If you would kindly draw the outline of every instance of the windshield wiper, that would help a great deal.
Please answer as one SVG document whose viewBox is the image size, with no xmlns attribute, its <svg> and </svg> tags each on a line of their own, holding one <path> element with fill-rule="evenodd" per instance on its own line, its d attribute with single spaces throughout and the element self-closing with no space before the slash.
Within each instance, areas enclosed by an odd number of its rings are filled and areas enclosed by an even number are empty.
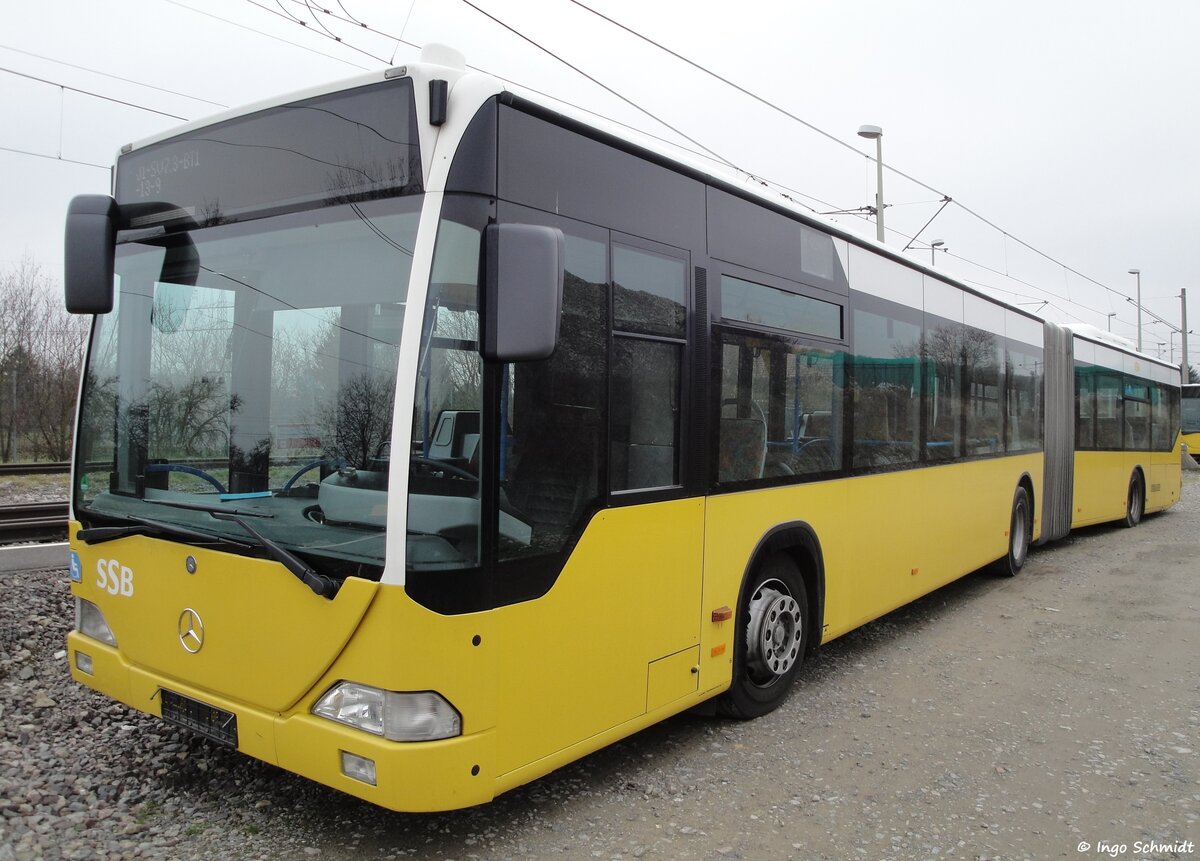
<svg viewBox="0 0 1200 861">
<path fill-rule="evenodd" d="M 166 524 L 132 515 L 104 515 L 121 517 L 132 522 L 136 525 L 122 526 L 92 527 L 79 530 L 76 537 L 90 545 L 111 541 L 134 535 L 169 535 L 208 543 L 229 544 L 245 549 L 253 547 L 251 543 L 190 529 L 184 527 Z"/>
<path fill-rule="evenodd" d="M 236 515 L 272 519 L 273 514 L 252 510 L 241 509 L 224 506 L 217 507 L 205 504 L 164 499 L 143 498 L 141 501 L 149 504 L 166 506 L 181 509 L 202 511 L 209 513 L 214 513 L 218 512 Z"/>
<path fill-rule="evenodd" d="M 334 598 L 340 585 L 337 581 L 319 573 L 298 557 L 256 530 L 235 513 L 222 510 L 208 510 L 210 515 L 215 519 L 234 522 L 256 539 L 272 558 L 281 563 L 316 594 L 326 598 Z"/>
</svg>

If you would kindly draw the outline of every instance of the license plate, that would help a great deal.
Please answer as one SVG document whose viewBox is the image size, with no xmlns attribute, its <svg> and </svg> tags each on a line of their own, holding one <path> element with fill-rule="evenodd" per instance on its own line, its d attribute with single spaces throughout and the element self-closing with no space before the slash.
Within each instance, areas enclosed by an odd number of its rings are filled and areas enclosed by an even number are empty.
<svg viewBox="0 0 1200 861">
<path fill-rule="evenodd" d="M 162 688 L 161 691 L 162 718 L 169 723 L 189 729 L 220 744 L 237 748 L 237 723 L 235 714 Z"/>
</svg>

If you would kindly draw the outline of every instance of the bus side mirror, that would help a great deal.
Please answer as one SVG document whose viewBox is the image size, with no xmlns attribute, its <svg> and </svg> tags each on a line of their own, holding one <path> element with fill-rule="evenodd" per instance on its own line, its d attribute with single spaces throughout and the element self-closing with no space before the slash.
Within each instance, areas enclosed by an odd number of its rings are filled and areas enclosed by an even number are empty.
<svg viewBox="0 0 1200 861">
<path fill-rule="evenodd" d="M 522 224 L 490 224 L 485 231 L 484 312 L 481 351 L 485 361 L 512 362 L 546 359 L 557 347 L 561 312 L 565 257 L 565 240 L 561 231 L 550 227 Z"/>
<path fill-rule="evenodd" d="M 101 314 L 111 312 L 113 304 L 115 244 L 119 215 L 119 209 L 114 199 L 106 195 L 79 195 L 72 200 L 68 209 L 65 233 L 64 285 L 66 311 L 75 314 Z"/>
</svg>

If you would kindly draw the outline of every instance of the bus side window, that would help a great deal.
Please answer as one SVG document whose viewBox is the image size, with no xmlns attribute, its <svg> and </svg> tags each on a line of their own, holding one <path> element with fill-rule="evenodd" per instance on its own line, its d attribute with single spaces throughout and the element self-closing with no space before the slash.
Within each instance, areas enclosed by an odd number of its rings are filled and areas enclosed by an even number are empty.
<svg viewBox="0 0 1200 861">
<path fill-rule="evenodd" d="M 1094 411 L 1094 377 L 1082 369 L 1076 369 L 1077 432 L 1076 449 L 1092 449 L 1096 447 L 1095 434 L 1096 425 Z"/>
<path fill-rule="evenodd" d="M 687 310 L 687 257 L 680 252 L 640 240 L 635 247 L 623 243 L 612 243 L 613 351 L 612 386 L 612 435 L 610 451 L 610 484 L 613 491 L 669 487 L 679 485 L 679 457 L 681 369 Z"/>
<path fill-rule="evenodd" d="M 1102 450 L 1120 450 L 1122 446 L 1122 435 L 1124 420 L 1120 378 L 1109 375 L 1099 375 L 1095 378 L 1097 394 L 1096 414 L 1097 422 L 1096 447 Z"/>
<path fill-rule="evenodd" d="M 505 411 L 501 458 L 502 508 L 532 528 L 529 544 L 501 541 L 498 556 L 500 561 L 557 554 L 566 547 L 600 497 L 601 443 L 605 429 L 607 310 L 605 284 L 607 277 L 606 243 L 580 233 L 584 229 L 563 218 L 553 222 L 564 230 L 566 241 L 566 265 L 559 344 L 551 358 L 507 366 L 503 399 Z"/>
<path fill-rule="evenodd" d="M 721 412 L 718 428 L 718 482 L 725 483 L 763 478 L 800 480 L 805 476 L 830 472 L 842 468 L 841 423 L 843 353 L 805 346 L 790 339 L 765 334 L 752 336 L 727 332 L 723 334 L 721 381 Z"/>
<path fill-rule="evenodd" d="M 853 318 L 855 355 L 853 362 L 853 467 L 875 470 L 893 469 L 915 464 L 918 460 L 921 328 L 918 322 L 898 319 L 898 311 L 891 309 L 887 316 L 855 308 Z"/>
</svg>

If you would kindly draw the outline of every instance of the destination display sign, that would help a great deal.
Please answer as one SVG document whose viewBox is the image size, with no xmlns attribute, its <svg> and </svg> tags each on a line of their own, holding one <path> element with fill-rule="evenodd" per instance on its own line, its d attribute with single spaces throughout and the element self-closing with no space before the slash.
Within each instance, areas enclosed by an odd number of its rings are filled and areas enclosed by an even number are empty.
<svg viewBox="0 0 1200 861">
<path fill-rule="evenodd" d="M 202 226 L 244 219 L 256 213 L 421 192 L 422 186 L 420 155 L 410 79 L 400 79 L 300 101 L 187 132 L 122 156 L 117 164 L 116 197 L 126 217 L 124 227 L 137 228 L 185 217 Z"/>
</svg>

